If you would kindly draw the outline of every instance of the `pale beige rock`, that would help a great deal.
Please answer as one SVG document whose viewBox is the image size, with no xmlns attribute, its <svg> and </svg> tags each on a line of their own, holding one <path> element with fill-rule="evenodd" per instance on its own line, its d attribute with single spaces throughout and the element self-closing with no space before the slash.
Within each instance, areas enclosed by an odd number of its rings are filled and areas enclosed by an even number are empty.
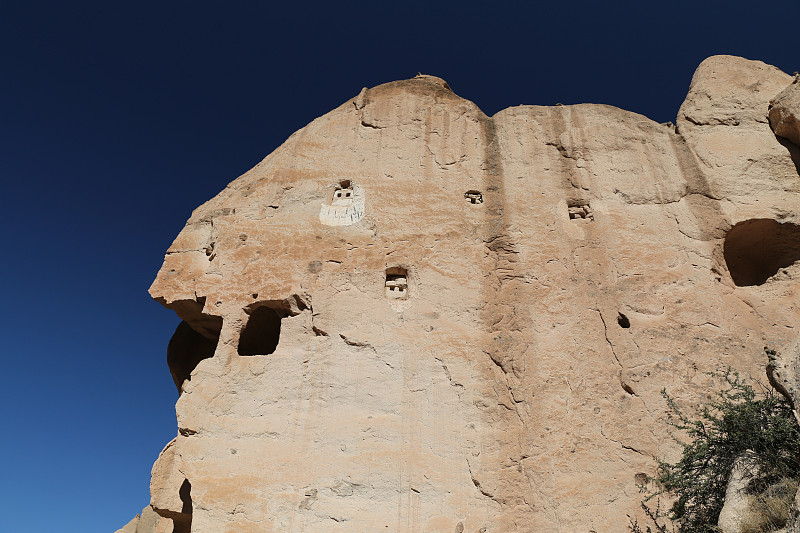
<svg viewBox="0 0 800 533">
<path fill-rule="evenodd" d="M 190 531 L 191 521 L 191 485 L 179 468 L 180 458 L 177 453 L 174 439 L 164 447 L 152 469 L 150 490 L 151 494 L 150 506 L 154 511 L 174 525 L 175 532 L 184 531 Z"/>
<path fill-rule="evenodd" d="M 800 76 L 796 76 L 793 84 L 785 89 L 770 102 L 769 117 L 770 122 L 775 134 L 786 138 L 797 146 L 800 146 Z"/>
<path fill-rule="evenodd" d="M 746 491 L 748 485 L 758 473 L 758 469 L 754 465 L 756 464 L 754 452 L 748 451 L 735 461 L 726 491 L 725 502 L 719 516 L 718 525 L 720 533 L 742 533 L 742 519 L 749 509 L 750 504 Z"/>
<path fill-rule="evenodd" d="M 159 515 L 148 505 L 129 523 L 115 533 L 173 533 L 174 529 L 172 520 L 164 518 Z"/>
<path fill-rule="evenodd" d="M 702 193 L 719 203 L 724 214 L 733 223 L 756 217 L 774 218 L 797 213 L 793 195 L 800 190 L 800 183 L 797 178 L 800 153 L 791 151 L 776 139 L 768 120 L 769 101 L 792 82 L 792 77 L 773 67 L 759 62 L 731 56 L 714 56 L 704 61 L 699 67 L 692 80 L 689 93 L 679 111 L 677 122 L 679 132 L 689 145 L 706 180 L 707 188 Z M 787 197 L 784 192 L 793 193 Z"/>
<path fill-rule="evenodd" d="M 191 531 L 212 533 L 283 532 L 535 532 L 624 531 L 639 509 L 638 481 L 656 469 L 655 457 L 674 460 L 681 451 L 668 434 L 663 388 L 690 410 L 719 386 L 705 373 L 727 365 L 760 380 L 765 370 L 764 344 L 782 349 L 797 337 L 800 266 L 793 259 L 800 202 L 800 177 L 789 150 L 777 140 L 767 121 L 768 103 L 792 78 L 762 63 L 724 56 L 711 58 L 699 66 L 675 129 L 608 105 L 518 106 L 487 117 L 474 104 L 455 95 L 442 80 L 426 75 L 369 89 L 292 135 L 282 146 L 194 213 L 169 250 L 150 292 L 198 332 L 183 331 L 170 345 L 174 374 L 183 391 L 176 406 L 180 434 L 154 467 L 153 500 L 175 510 L 175 486 L 182 476 L 191 483 Z M 363 206 L 345 216 L 335 191 L 358 190 Z M 184 369 L 200 342 L 193 334 L 217 344 L 214 355 Z"/>
<path fill-rule="evenodd" d="M 122 528 L 116 531 L 115 533 L 137 533 L 137 526 L 140 520 L 141 515 L 137 514 L 133 519 Z"/>
</svg>

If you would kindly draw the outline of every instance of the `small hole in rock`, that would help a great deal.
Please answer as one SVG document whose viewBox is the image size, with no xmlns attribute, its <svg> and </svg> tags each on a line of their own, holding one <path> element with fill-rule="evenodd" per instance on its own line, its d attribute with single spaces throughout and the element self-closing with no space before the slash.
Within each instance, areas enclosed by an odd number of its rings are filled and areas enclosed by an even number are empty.
<svg viewBox="0 0 800 533">
<path fill-rule="evenodd" d="M 386 269 L 386 278 L 385 285 L 387 298 L 396 299 L 407 299 L 408 279 L 408 274 L 406 269 L 401 267 L 391 267 Z"/>
<path fill-rule="evenodd" d="M 630 328 L 631 324 L 630 321 L 627 316 L 620 312 L 618 315 L 617 321 L 619 325 L 623 328 Z"/>
<path fill-rule="evenodd" d="M 475 205 L 483 203 L 483 196 L 481 192 L 476 190 L 470 190 L 464 193 L 464 198 L 471 204 Z"/>
<path fill-rule="evenodd" d="M 593 212 L 588 202 L 579 200 L 568 201 L 568 212 L 570 220 L 593 220 Z"/>
<path fill-rule="evenodd" d="M 238 348 L 238 354 L 243 356 L 264 355 L 268 355 L 273 353 L 277 347 L 279 341 L 282 316 L 276 310 L 269 307 L 258 307 L 251 313 L 247 323 L 241 333 Z"/>
</svg>

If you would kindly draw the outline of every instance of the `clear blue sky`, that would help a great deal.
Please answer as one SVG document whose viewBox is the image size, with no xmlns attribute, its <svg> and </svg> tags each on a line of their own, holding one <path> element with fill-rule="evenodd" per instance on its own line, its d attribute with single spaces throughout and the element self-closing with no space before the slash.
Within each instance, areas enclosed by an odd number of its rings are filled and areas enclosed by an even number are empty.
<svg viewBox="0 0 800 533">
<path fill-rule="evenodd" d="M 766 61 L 790 73 L 800 68 L 796 26 L 800 15 L 798 0 L 768 2 L 532 2 L 209 2 L 205 1 L 117 2 L 5 0 L 0 4 L 0 167 L 3 231 L 0 400 L 1 422 L 0 533 L 109 533 L 122 526 L 149 501 L 149 472 L 159 451 L 176 433 L 174 406 L 177 395 L 166 365 L 166 345 L 179 320 L 146 294 L 167 248 L 193 210 L 274 149 L 293 132 L 358 93 L 362 87 L 414 76 L 419 71 L 444 77 L 458 94 L 475 102 L 489 115 L 511 105 L 595 102 L 620 106 L 662 122 L 674 119 L 697 64 L 708 55 L 727 53 Z"/>
</svg>

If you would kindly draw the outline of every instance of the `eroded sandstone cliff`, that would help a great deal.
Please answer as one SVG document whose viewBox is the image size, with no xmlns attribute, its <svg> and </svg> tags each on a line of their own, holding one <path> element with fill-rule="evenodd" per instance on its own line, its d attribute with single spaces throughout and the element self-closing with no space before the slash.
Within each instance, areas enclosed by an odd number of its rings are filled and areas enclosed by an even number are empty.
<svg viewBox="0 0 800 533">
<path fill-rule="evenodd" d="M 800 315 L 800 149 L 770 128 L 770 101 L 792 84 L 791 76 L 760 62 L 718 55 L 700 64 L 674 126 L 606 105 L 518 106 L 487 117 L 476 105 L 457 96 L 442 79 L 424 75 L 366 90 L 291 136 L 281 147 L 194 212 L 170 249 L 149 292 L 183 319 L 169 347 L 170 369 L 181 394 L 176 406 L 179 435 L 163 449 L 153 469 L 150 506 L 124 529 L 125 533 L 368 532 L 622 532 L 639 507 L 639 484 L 655 471 L 655 457 L 674 459 L 679 449 L 668 436 L 662 388 L 688 408 L 707 398 L 718 385 L 705 373 L 727 365 L 761 380 L 766 367 L 765 344 L 782 351 L 797 341 Z"/>
</svg>

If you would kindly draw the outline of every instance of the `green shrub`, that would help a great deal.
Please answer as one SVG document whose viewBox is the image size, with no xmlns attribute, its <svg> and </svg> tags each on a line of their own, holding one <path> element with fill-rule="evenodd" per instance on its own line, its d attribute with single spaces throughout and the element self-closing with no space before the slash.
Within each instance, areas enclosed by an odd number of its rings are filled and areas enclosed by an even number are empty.
<svg viewBox="0 0 800 533">
<path fill-rule="evenodd" d="M 753 464 L 745 465 L 757 473 L 747 488 L 750 495 L 764 494 L 784 478 L 795 479 L 800 473 L 800 432 L 789 402 L 772 388 L 761 385 L 758 392 L 750 385 L 742 381 L 738 374 L 729 369 L 723 373 L 714 375 L 722 378 L 725 387 L 714 400 L 700 408 L 697 419 L 691 419 L 682 412 L 673 398 L 663 391 L 671 411 L 670 424 L 689 438 L 688 443 L 675 438 L 683 447 L 681 460 L 673 464 L 660 461 L 656 481 L 662 489 L 676 498 L 669 514 L 681 533 L 709 533 L 714 531 L 724 502 L 727 485 L 735 462 L 739 457 L 750 457 Z"/>
</svg>

